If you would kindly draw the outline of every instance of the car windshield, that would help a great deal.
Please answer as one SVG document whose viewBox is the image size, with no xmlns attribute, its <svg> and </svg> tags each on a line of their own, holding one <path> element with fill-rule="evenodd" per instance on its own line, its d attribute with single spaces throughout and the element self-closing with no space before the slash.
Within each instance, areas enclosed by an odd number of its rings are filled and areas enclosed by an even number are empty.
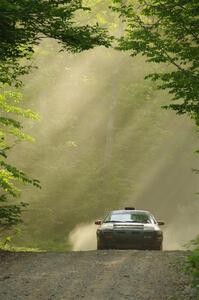
<svg viewBox="0 0 199 300">
<path fill-rule="evenodd" d="M 142 223 L 152 223 L 151 220 L 150 215 L 149 215 L 145 213 L 130 212 L 127 212 L 123 213 L 111 213 L 106 217 L 104 221 L 105 223 L 110 222 L 125 222 Z"/>
</svg>

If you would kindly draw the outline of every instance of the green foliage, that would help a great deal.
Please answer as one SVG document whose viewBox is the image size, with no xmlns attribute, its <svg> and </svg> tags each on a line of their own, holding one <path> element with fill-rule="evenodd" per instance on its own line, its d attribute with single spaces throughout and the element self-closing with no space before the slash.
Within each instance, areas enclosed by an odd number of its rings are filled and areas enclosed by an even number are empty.
<svg viewBox="0 0 199 300">
<path fill-rule="evenodd" d="M 11 1 L 13 0 L 4 0 L 0 2 L 0 64 L 1 82 L 12 84 L 14 81 L 16 86 L 22 85 L 21 78 L 18 77 L 29 72 L 32 66 L 22 63 L 23 60 L 30 61 L 34 52 L 34 46 L 39 44 L 40 41 L 44 38 L 53 38 L 59 41 L 63 48 L 64 49 L 74 52 L 78 52 L 92 48 L 97 45 L 109 46 L 110 44 L 109 38 L 107 38 L 105 30 L 96 24 L 92 26 L 87 25 L 79 26 L 75 23 L 75 15 L 77 11 L 85 11 L 89 8 L 84 7 L 81 0 L 76 0 L 72 1 L 66 0 L 59 1 L 55 0 L 42 1 L 38 0 L 33 1 L 29 0 Z"/>
<path fill-rule="evenodd" d="M 13 251 L 12 242 L 15 236 L 19 235 L 20 234 L 20 230 L 17 228 L 15 228 L 12 234 L 12 235 L 7 233 L 6 235 L 0 238 L 0 251 Z"/>
<path fill-rule="evenodd" d="M 78 17 L 81 21 L 91 24 L 95 24 L 97 22 L 100 26 L 104 26 L 108 31 L 109 32 L 115 36 L 119 33 L 117 32 L 121 30 L 121 22 L 117 15 L 110 9 L 111 3 L 112 5 L 112 0 L 94 0 L 96 1 L 90 0 L 83 0 L 83 4 L 90 9 L 82 15 L 83 14 L 79 14 Z"/>
<path fill-rule="evenodd" d="M 4 237 L 0 239 L 0 251 L 4 251 L 21 252 L 45 252 L 37 248 L 19 247 L 15 247 L 13 244 L 13 241 L 16 236 L 20 235 L 21 232 L 19 228 L 15 228 L 15 229 L 12 234 Z"/>
<path fill-rule="evenodd" d="M 193 280 L 192 282 L 194 287 L 197 288 L 198 292 L 198 298 L 199 296 L 199 236 L 197 236 L 196 239 L 192 240 L 189 244 L 189 247 L 193 248 L 191 253 L 188 257 L 186 263 L 186 271 L 192 276 Z"/>
<path fill-rule="evenodd" d="M 199 2 L 194 0 L 189 1 L 179 0 L 148 0 L 150 1 L 139 0 L 135 2 L 127 1 L 124 6 L 124 1 L 120 0 L 113 0 L 116 5 L 115 10 L 120 12 L 121 16 L 126 22 L 126 33 L 119 41 L 118 49 L 126 51 L 130 51 L 132 56 L 140 54 L 146 56 L 148 62 L 159 64 L 159 70 L 145 77 L 158 82 L 159 89 L 167 89 L 173 96 L 174 103 L 164 107 L 174 109 L 177 114 L 181 114 L 188 113 L 191 117 L 195 119 L 197 124 L 199 119 L 199 31 Z M 166 64 L 167 71 L 164 70 Z"/>
<path fill-rule="evenodd" d="M 19 92 L 9 91 L 2 85 L 1 89 L 0 98 L 0 111 L 1 113 L 0 122 L 0 183 L 1 192 L 0 199 L 0 225 L 7 228 L 6 226 L 15 225 L 21 222 L 21 212 L 27 205 L 23 202 L 11 204 L 8 204 L 11 197 L 18 198 L 20 194 L 19 184 L 31 184 L 37 187 L 40 187 L 38 180 L 29 178 L 23 171 L 19 170 L 15 167 L 6 162 L 7 158 L 8 152 L 17 142 L 25 140 L 33 141 L 33 138 L 22 131 L 23 127 L 19 118 L 21 117 L 25 118 L 29 118 L 34 120 L 38 119 L 38 115 L 29 110 L 21 108 L 20 104 L 23 100 L 22 96 Z"/>
</svg>

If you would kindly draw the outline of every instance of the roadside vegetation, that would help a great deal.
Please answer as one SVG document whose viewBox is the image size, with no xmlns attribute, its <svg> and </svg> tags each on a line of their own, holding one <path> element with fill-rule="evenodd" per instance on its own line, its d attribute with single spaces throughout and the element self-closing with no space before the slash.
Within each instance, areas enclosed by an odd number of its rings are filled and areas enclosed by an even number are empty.
<svg viewBox="0 0 199 300">
<path fill-rule="evenodd" d="M 197 236 L 196 239 L 190 241 L 187 246 L 191 249 L 191 253 L 188 257 L 186 261 L 185 269 L 187 273 L 189 273 L 192 277 L 193 278 L 192 283 L 193 287 L 194 287 L 197 289 L 198 293 L 198 299 L 199 297 L 199 236 Z"/>
</svg>

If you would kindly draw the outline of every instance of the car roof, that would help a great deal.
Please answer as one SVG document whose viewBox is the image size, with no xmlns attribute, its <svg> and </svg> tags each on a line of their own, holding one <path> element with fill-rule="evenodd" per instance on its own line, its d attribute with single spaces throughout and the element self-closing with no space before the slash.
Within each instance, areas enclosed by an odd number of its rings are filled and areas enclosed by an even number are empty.
<svg viewBox="0 0 199 300">
<path fill-rule="evenodd" d="M 126 210 L 118 210 L 110 211 L 110 213 L 127 213 L 125 212 L 129 213 L 133 213 L 131 212 L 136 213 L 141 213 L 152 214 L 148 211 L 142 210 L 129 209 L 129 210 L 124 209 Z"/>
</svg>

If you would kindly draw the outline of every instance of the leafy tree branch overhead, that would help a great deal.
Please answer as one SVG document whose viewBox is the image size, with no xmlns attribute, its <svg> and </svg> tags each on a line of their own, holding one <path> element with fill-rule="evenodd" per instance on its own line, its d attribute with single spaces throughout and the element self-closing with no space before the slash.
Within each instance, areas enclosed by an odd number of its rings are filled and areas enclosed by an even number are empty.
<svg viewBox="0 0 199 300">
<path fill-rule="evenodd" d="M 132 56 L 140 54 L 146 56 L 148 62 L 154 63 L 167 66 L 166 71 L 161 68 L 157 71 L 146 76 L 157 82 L 160 89 L 167 89 L 173 96 L 174 102 L 165 107 L 175 110 L 179 114 L 187 113 L 199 123 L 199 17 L 199 2 L 194 0 L 151 0 L 147 1 L 143 0 L 133 1 L 129 1 L 124 5 L 121 0 L 112 0 L 115 3 L 114 10 L 118 11 L 126 22 L 126 34 L 120 39 L 118 49 L 126 51 L 130 51 Z"/>
<path fill-rule="evenodd" d="M 33 1 L 29 0 L 15 1 L 2 0 L 0 4 L 0 13 L 1 17 L 0 22 L 0 42 L 1 46 L 0 50 L 1 76 L 1 81 L 11 84 L 19 85 L 20 82 L 18 77 L 29 71 L 30 66 L 20 64 L 20 59 L 24 58 L 30 60 L 34 51 L 34 46 L 38 44 L 43 38 L 54 38 L 61 44 L 64 49 L 76 52 L 89 49 L 99 45 L 110 46 L 110 40 L 106 34 L 106 30 L 98 26 L 97 24 L 93 26 L 85 25 L 77 25 L 74 20 L 75 14 L 79 10 L 84 11 L 89 9 L 82 5 L 82 1 L 78 0 L 69 1 L 67 0 L 60 1 L 54 0 L 45 1 L 37 0 Z"/>
</svg>

